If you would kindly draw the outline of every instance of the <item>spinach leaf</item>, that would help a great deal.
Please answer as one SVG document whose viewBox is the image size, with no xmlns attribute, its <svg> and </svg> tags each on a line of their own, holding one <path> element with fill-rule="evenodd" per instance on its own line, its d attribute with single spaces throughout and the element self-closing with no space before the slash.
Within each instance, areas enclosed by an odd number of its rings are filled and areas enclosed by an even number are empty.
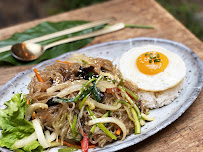
<svg viewBox="0 0 203 152">
<path fill-rule="evenodd" d="M 8 45 L 12 45 L 23 41 L 41 36 L 59 31 L 66 29 L 86 23 L 88 22 L 86 21 L 63 21 L 59 22 L 54 22 L 56 23 L 48 22 L 43 22 L 41 23 L 35 27 L 29 29 L 21 33 L 16 33 L 10 38 L 0 42 L 0 48 Z M 49 49 L 38 59 L 34 61 L 28 62 L 26 62 L 20 61 L 16 59 L 11 55 L 10 51 L 8 51 L 0 53 L 0 65 L 6 64 L 19 65 L 23 65 L 36 64 L 44 60 L 50 59 L 58 56 L 63 54 L 67 52 L 73 51 L 83 47 L 89 43 L 93 40 L 93 38 L 89 38 L 87 39 L 81 40 L 57 46 Z M 94 27 L 89 29 L 74 33 L 63 36 L 40 42 L 40 44 L 44 45 L 66 38 L 91 32 L 92 32 L 99 29 L 104 27 L 104 24 L 100 26 Z"/>
</svg>

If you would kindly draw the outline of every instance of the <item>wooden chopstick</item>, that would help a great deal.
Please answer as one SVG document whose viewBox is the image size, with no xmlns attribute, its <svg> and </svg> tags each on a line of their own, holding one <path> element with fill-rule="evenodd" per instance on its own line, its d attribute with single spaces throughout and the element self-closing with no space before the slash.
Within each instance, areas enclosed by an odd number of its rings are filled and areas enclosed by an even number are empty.
<svg viewBox="0 0 203 152">
<path fill-rule="evenodd" d="M 68 38 L 57 41 L 53 43 L 47 44 L 49 45 L 44 46 L 44 50 L 46 50 L 47 49 L 55 46 L 58 45 L 71 42 L 79 40 L 88 38 L 97 36 L 102 35 L 113 32 L 120 30 L 124 28 L 125 28 L 125 24 L 123 23 L 116 23 L 118 24 L 114 24 L 105 28 L 92 32 L 85 34 L 81 35 Z"/>
<path fill-rule="evenodd" d="M 47 40 L 53 38 L 69 34 L 84 30 L 89 28 L 105 24 L 110 22 L 114 20 L 114 18 L 108 18 L 100 20 L 85 24 L 74 27 L 64 30 L 50 34 L 45 35 L 40 37 L 34 38 L 26 41 L 24 42 L 29 42 L 34 43 Z M 4 47 L 0 48 L 0 52 L 3 52 L 11 49 L 12 45 L 11 45 Z"/>
</svg>

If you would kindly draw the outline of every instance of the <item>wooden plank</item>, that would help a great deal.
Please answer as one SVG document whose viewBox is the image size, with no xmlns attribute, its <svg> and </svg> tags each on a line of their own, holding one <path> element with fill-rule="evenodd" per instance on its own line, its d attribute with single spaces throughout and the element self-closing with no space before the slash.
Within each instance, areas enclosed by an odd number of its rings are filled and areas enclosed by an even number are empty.
<svg viewBox="0 0 203 152">
<path fill-rule="evenodd" d="M 108 17 L 114 17 L 118 20 L 115 22 L 120 22 L 120 21 L 131 24 L 136 24 L 151 25 L 155 27 L 155 29 L 127 29 L 106 35 L 97 37 L 90 45 L 115 40 L 120 40 L 138 37 L 147 37 L 164 38 L 180 42 L 190 47 L 203 61 L 203 43 L 198 39 L 178 21 L 164 9 L 154 0 L 126 0 L 125 2 L 122 0 L 113 0 L 107 2 L 76 10 L 42 19 L 6 28 L 0 30 L 0 40 L 10 37 L 14 32 L 21 32 L 28 28 L 32 27 L 43 21 L 50 21 L 55 22 L 65 20 L 92 20 L 92 21 Z M 140 143 L 120 151 L 125 151 L 129 152 L 133 151 L 140 152 L 146 151 L 155 152 L 161 152 L 165 151 L 169 152 L 180 151 L 203 151 L 203 139 L 202 141 L 203 133 L 203 115 L 202 111 L 203 107 L 203 91 L 201 94 L 188 110 L 176 121 L 164 129 L 151 137 Z M 19 72 L 31 68 L 32 66 L 22 66 L 16 67 L 6 66 L 0 67 L 0 85 L 2 85 Z"/>
</svg>

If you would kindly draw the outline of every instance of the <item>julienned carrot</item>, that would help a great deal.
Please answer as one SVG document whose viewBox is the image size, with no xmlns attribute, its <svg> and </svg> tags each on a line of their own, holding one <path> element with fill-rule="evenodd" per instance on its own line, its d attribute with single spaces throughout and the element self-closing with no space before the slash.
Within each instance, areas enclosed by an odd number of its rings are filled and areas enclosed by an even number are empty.
<svg viewBox="0 0 203 152">
<path fill-rule="evenodd" d="M 38 78 L 39 82 L 43 82 L 43 81 L 37 69 L 35 68 L 33 69 L 35 73 L 37 78 Z"/>
<path fill-rule="evenodd" d="M 95 148 L 95 145 L 89 145 L 89 148 Z"/>
<path fill-rule="evenodd" d="M 71 63 L 70 62 L 64 61 L 56 60 L 56 62 L 59 62 L 68 64 L 70 67 Z"/>
<path fill-rule="evenodd" d="M 81 149 L 81 146 L 71 144 L 65 141 L 63 141 L 63 144 L 70 147 L 75 147 Z M 61 142 L 60 138 L 58 141 L 59 142 Z"/>
<path fill-rule="evenodd" d="M 118 130 L 117 128 L 116 134 L 119 135 L 120 135 L 121 131 L 120 127 Z"/>
<path fill-rule="evenodd" d="M 28 98 L 27 100 L 27 104 L 29 107 L 30 103 L 30 100 Z"/>
<path fill-rule="evenodd" d="M 63 141 L 63 144 L 70 147 L 75 147 L 79 149 L 83 148 L 82 147 L 78 145 L 74 145 L 69 143 L 65 141 Z M 89 148 L 95 148 L 95 145 L 89 145 Z M 61 142 L 60 138 L 58 141 L 59 142 Z"/>
<path fill-rule="evenodd" d="M 32 121 L 35 117 L 36 113 L 34 111 L 32 115 Z"/>
</svg>

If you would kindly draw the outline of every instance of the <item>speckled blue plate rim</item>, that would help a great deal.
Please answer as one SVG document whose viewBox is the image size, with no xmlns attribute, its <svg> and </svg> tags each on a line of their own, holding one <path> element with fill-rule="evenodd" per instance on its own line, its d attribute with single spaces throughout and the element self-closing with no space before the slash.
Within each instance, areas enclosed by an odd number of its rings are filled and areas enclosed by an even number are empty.
<svg viewBox="0 0 203 152">
<path fill-rule="evenodd" d="M 170 40 L 158 38 L 144 37 L 138 37 L 140 38 L 135 38 L 123 40 L 113 41 L 108 42 L 94 45 L 84 48 L 71 52 L 69 52 L 55 58 L 45 61 L 44 61 L 33 67 L 33 68 L 37 68 L 48 65 L 53 61 L 54 63 L 56 59 L 66 58 L 64 57 L 66 57 L 74 52 L 81 53 L 90 49 L 92 49 L 100 47 L 107 45 L 116 44 L 127 43 L 131 43 L 135 41 L 144 41 L 149 42 L 147 41 L 159 42 L 174 45 L 188 51 L 196 60 L 196 66 L 198 67 L 199 71 L 198 84 L 197 86 L 191 94 L 191 98 L 187 99 L 184 105 L 180 106 L 180 108 L 172 115 L 158 126 L 157 126 L 144 134 L 137 139 L 136 137 L 136 142 L 133 138 L 132 140 L 126 142 L 124 141 L 119 144 L 119 146 L 109 147 L 104 148 L 106 149 L 96 150 L 99 151 L 109 151 L 107 152 L 120 150 L 136 144 L 140 142 L 153 135 L 164 128 L 169 125 L 182 115 L 191 105 L 196 99 L 200 93 L 202 89 L 203 83 L 203 63 L 199 57 L 189 48 L 181 43 Z M 0 93 L 1 92 L 6 88 L 9 83 L 11 83 L 17 78 L 25 74 L 32 72 L 32 69 L 30 69 L 19 73 L 8 82 L 3 85 L 0 89 Z"/>
</svg>

